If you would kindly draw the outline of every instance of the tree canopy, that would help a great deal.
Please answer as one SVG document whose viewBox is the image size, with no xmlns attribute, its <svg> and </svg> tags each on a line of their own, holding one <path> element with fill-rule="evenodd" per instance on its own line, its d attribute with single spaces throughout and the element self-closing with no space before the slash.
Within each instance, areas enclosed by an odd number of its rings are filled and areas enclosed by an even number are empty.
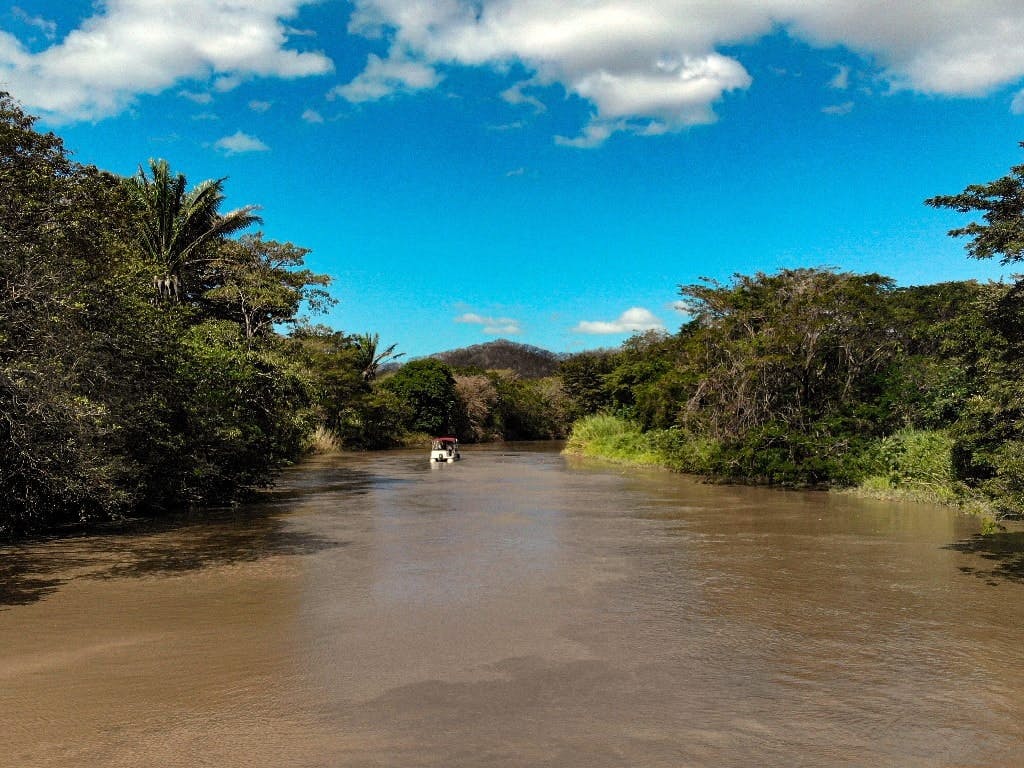
<svg viewBox="0 0 1024 768">
<path fill-rule="evenodd" d="M 139 215 L 134 218 L 140 247 L 163 271 L 165 275 L 183 278 L 187 271 L 213 259 L 215 253 L 209 246 L 262 220 L 255 214 L 256 206 L 249 205 L 224 213 L 220 210 L 225 200 L 223 185 L 226 179 L 205 180 L 189 190 L 185 175 L 173 172 L 165 159 L 150 159 L 149 176 L 141 166 L 136 175 L 125 180 L 126 189 L 139 207 Z"/>
<path fill-rule="evenodd" d="M 952 230 L 948 234 L 954 237 L 969 237 L 970 241 L 965 248 L 971 257 L 981 259 L 1000 256 L 1003 265 L 1024 259 L 1024 163 L 1012 167 L 1007 175 L 988 183 L 968 185 L 962 192 L 952 195 L 940 195 L 929 198 L 925 202 L 932 207 L 953 209 L 961 213 L 981 212 L 984 223 L 974 222 Z M 1019 144 L 1024 149 L 1024 141 Z"/>
</svg>

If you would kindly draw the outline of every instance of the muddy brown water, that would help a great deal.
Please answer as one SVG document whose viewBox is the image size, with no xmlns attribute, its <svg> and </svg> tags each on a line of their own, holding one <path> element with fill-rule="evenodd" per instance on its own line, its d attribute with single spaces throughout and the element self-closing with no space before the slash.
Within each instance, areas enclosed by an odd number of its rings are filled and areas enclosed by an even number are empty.
<svg viewBox="0 0 1024 768">
<path fill-rule="evenodd" d="M 9 766 L 852 766 L 1024 766 L 1024 543 L 1021 532 L 980 540 L 974 518 L 929 505 L 887 503 L 833 495 L 705 485 L 675 475 L 568 459 L 546 445 L 468 447 L 460 464 L 430 467 L 424 451 L 317 458 L 287 472 L 267 500 L 202 521 L 186 521 L 0 549 L 0 765 Z"/>
</svg>

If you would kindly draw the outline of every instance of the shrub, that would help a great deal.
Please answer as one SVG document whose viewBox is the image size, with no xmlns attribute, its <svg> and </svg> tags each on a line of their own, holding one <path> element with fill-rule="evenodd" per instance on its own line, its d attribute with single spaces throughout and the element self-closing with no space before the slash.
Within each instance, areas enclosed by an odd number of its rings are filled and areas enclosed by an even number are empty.
<svg viewBox="0 0 1024 768">
<path fill-rule="evenodd" d="M 888 491 L 907 492 L 948 501 L 955 499 L 952 453 L 954 441 L 944 430 L 920 430 L 908 428 L 897 432 L 871 444 L 860 458 L 863 476 L 858 486 L 862 490 L 875 493 Z"/>
<path fill-rule="evenodd" d="M 651 439 L 636 423 L 617 416 L 605 413 L 600 413 L 582 418 L 573 425 L 566 448 L 567 452 L 641 464 L 662 464 L 664 457 L 655 447 Z"/>
</svg>

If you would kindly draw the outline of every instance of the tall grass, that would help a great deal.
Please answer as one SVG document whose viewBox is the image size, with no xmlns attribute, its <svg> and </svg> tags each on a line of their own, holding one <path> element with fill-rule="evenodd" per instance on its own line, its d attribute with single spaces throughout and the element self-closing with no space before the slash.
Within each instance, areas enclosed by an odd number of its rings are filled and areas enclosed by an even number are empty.
<svg viewBox="0 0 1024 768">
<path fill-rule="evenodd" d="M 662 466 L 677 471 L 698 474 L 713 474 L 712 468 L 720 447 L 715 441 L 686 433 L 677 429 L 652 430 L 644 432 L 639 425 L 625 418 L 604 413 L 585 417 L 574 423 L 566 447 L 567 453 L 596 457 L 630 464 Z"/>
<path fill-rule="evenodd" d="M 608 414 L 595 414 L 581 419 L 574 423 L 565 449 L 567 453 L 597 457 L 636 464 L 653 465 L 664 464 L 664 456 L 657 450 L 648 434 L 643 433 L 639 425 L 629 420 Z"/>
<path fill-rule="evenodd" d="M 873 443 L 863 457 L 865 474 L 857 487 L 859 492 L 869 495 L 906 497 L 948 503 L 956 501 L 958 496 L 952 465 L 953 440 L 946 432 L 935 430 L 920 430 L 907 428 Z"/>
<path fill-rule="evenodd" d="M 309 438 L 309 443 L 307 449 L 308 453 L 319 454 L 324 454 L 333 453 L 339 451 L 341 447 L 341 442 L 332 430 L 322 425 L 317 427 Z"/>
</svg>

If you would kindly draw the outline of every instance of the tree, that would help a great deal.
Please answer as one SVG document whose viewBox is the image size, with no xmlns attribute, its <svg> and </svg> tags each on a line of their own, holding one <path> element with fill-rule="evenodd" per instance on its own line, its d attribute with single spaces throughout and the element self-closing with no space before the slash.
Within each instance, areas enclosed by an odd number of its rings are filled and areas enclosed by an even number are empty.
<svg viewBox="0 0 1024 768">
<path fill-rule="evenodd" d="M 182 449 L 166 457 L 163 467 L 165 477 L 157 477 L 157 503 L 204 505 L 232 502 L 252 487 L 268 484 L 276 470 L 299 455 L 304 437 L 312 431 L 312 413 L 303 369 L 274 345 L 264 345 L 254 350 L 237 323 L 225 320 L 205 320 L 183 330 L 174 359 L 175 384 L 183 394 L 170 404 L 174 419 L 181 429 L 171 434 Z"/>
<path fill-rule="evenodd" d="M 411 416 L 405 425 L 409 431 L 440 434 L 452 431 L 455 414 L 458 405 L 453 374 L 448 366 L 436 359 L 427 358 L 409 362 L 387 379 L 382 380 L 381 387 L 397 395 L 409 408 Z"/>
<path fill-rule="evenodd" d="M 1024 282 L 1018 279 L 1014 285 L 991 284 L 980 289 L 977 313 L 981 318 L 959 334 L 967 343 L 960 343 L 959 356 L 971 378 L 970 395 L 957 404 L 960 417 L 950 429 L 955 440 L 952 452 L 955 477 L 991 497 L 998 511 L 1019 514 L 1024 506 L 1024 356 Z M 981 212 L 984 223 L 974 222 L 949 232 L 950 236 L 971 238 L 966 247 L 969 256 L 980 259 L 1000 256 L 1003 265 L 1024 260 L 1024 163 L 1012 167 L 1007 175 L 989 183 L 968 185 L 960 194 L 935 196 L 925 201 L 930 206 L 955 210 L 962 213 Z"/>
<path fill-rule="evenodd" d="M 860 403 L 898 353 L 899 345 L 893 329 L 894 320 L 886 297 L 893 287 L 893 280 L 876 274 L 859 275 L 820 269 L 796 269 L 752 276 L 736 275 L 731 286 L 705 279 L 704 283 L 679 287 L 693 319 L 686 350 L 688 366 L 702 373 L 683 413 L 683 422 L 698 420 L 715 439 L 740 437 L 749 430 L 776 420 L 805 432 L 814 421 L 844 411 L 844 404 Z"/>
<path fill-rule="evenodd" d="M 185 296 L 187 276 L 202 281 L 201 268 L 216 256 L 208 247 L 231 234 L 238 232 L 261 221 L 254 213 L 256 206 L 248 205 L 221 215 L 220 209 L 224 201 L 223 185 L 225 178 L 203 181 L 188 192 L 186 178 L 183 174 L 173 174 L 167 160 L 150 160 L 150 176 L 141 166 L 136 176 L 125 179 L 125 187 L 140 208 L 137 230 L 138 241 L 144 252 L 163 270 L 163 274 L 154 277 L 154 282 L 163 296 L 165 285 L 174 296 Z"/>
<path fill-rule="evenodd" d="M 71 162 L 58 136 L 36 132 L 33 122 L 8 95 L 0 93 L 0 536 L 50 529 L 60 525 L 111 519 L 239 498 L 249 487 L 267 482 L 275 468 L 297 456 L 312 419 L 307 372 L 272 332 L 257 346 L 244 334 L 242 317 L 204 318 L 196 311 L 167 312 L 151 304 L 147 276 L 153 273 L 153 256 L 142 251 L 135 219 L 141 209 L 123 178 Z M 287 295 L 265 302 L 255 322 L 265 322 L 269 316 L 287 323 L 309 276 L 283 267 L 270 273 Z M 220 243 L 209 239 L 201 250 L 204 259 L 217 254 Z"/>
<path fill-rule="evenodd" d="M 115 176 L 71 162 L 60 139 L 51 133 L 41 134 L 8 93 L 0 93 L 0 534 L 120 513 L 133 499 L 133 461 L 117 450 L 124 420 L 120 393 L 132 385 L 119 385 L 123 334 L 146 333 L 144 320 L 124 329 L 107 312 L 133 305 L 132 291 L 114 291 L 115 278 L 130 272 L 129 255 L 119 243 L 127 208 Z"/>
<path fill-rule="evenodd" d="M 214 265 L 221 283 L 205 293 L 204 298 L 224 306 L 232 318 L 239 320 L 246 338 L 250 343 L 254 337 L 268 334 L 275 326 L 299 323 L 298 314 L 303 301 L 312 312 L 323 311 L 336 302 L 321 286 L 328 286 L 331 278 L 301 268 L 308 250 L 291 244 L 264 240 L 261 232 L 221 244 Z"/>
<path fill-rule="evenodd" d="M 605 377 L 614 367 L 616 357 L 609 351 L 592 351 L 575 354 L 563 360 L 559 366 L 558 375 L 561 380 L 563 392 L 571 404 L 569 417 L 573 420 L 598 411 L 609 406 L 612 401 L 605 385 Z"/>
<path fill-rule="evenodd" d="M 485 439 L 494 432 L 494 411 L 499 399 L 498 392 L 490 376 L 482 374 L 460 375 L 456 374 L 454 378 L 456 391 L 459 399 L 459 432 L 461 439 L 477 441 Z"/>
<path fill-rule="evenodd" d="M 976 222 L 949 231 L 949 235 L 955 237 L 966 236 L 972 238 L 965 248 L 971 257 L 981 259 L 1000 255 L 1002 264 L 1006 264 L 1024 259 L 1024 163 L 1012 167 L 1009 174 L 997 180 L 984 184 L 971 184 L 957 195 L 939 195 L 925 200 L 926 204 L 936 208 L 949 208 L 962 213 L 983 212 L 984 225 Z"/>
<path fill-rule="evenodd" d="M 817 483 L 836 479 L 849 469 L 844 457 L 855 447 L 890 427 L 882 399 L 883 381 L 902 354 L 889 299 L 893 280 L 874 274 L 860 275 L 821 269 L 798 269 L 751 276 L 736 275 L 728 286 L 712 280 L 679 288 L 693 319 L 681 332 L 679 374 L 666 377 L 682 397 L 675 424 L 686 433 L 708 439 L 721 447 L 714 473 L 784 483 Z"/>
<path fill-rule="evenodd" d="M 376 377 L 380 366 L 387 362 L 394 361 L 404 356 L 405 353 L 395 353 L 397 344 L 392 344 L 382 351 L 378 351 L 380 339 L 377 333 L 364 333 L 355 335 L 353 339 L 358 351 L 358 362 L 364 382 L 372 382 Z"/>
<path fill-rule="evenodd" d="M 510 372 L 491 372 L 498 396 L 494 419 L 504 439 L 509 440 L 525 440 L 548 439 L 564 434 L 564 426 L 558 423 L 560 414 L 557 400 L 561 394 L 561 388 L 556 379 L 524 379 Z"/>
</svg>

